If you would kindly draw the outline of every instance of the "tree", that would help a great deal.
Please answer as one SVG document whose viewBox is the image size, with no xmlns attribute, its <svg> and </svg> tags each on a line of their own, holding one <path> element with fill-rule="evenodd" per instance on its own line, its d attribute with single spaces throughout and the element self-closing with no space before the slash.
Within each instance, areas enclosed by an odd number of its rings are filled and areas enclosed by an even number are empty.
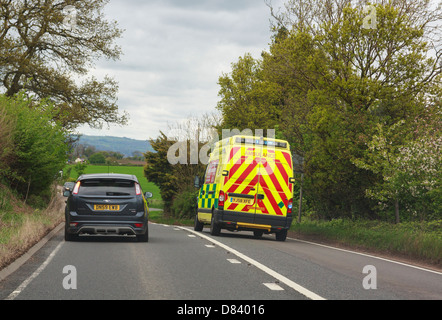
<svg viewBox="0 0 442 320">
<path fill-rule="evenodd" d="M 144 175 L 148 181 L 155 183 L 159 187 L 161 196 L 164 203 L 165 212 L 169 210 L 172 204 L 172 200 L 178 189 L 175 182 L 177 178 L 173 173 L 173 167 L 169 162 L 167 156 L 169 148 L 173 145 L 173 141 L 168 141 L 167 137 L 164 133 L 160 132 L 160 136 L 155 140 L 149 140 L 155 152 L 149 152 L 145 153 L 146 164 L 144 167 Z"/>
<path fill-rule="evenodd" d="M 105 20 L 102 10 L 108 0 L 0 0 L 0 84 L 4 87 L 6 95 L 10 97 L 25 89 L 30 96 L 36 99 L 49 99 L 58 108 L 53 117 L 66 128 L 73 129 L 82 124 L 88 124 L 93 127 L 99 127 L 104 123 L 126 123 L 127 115 L 119 116 L 116 101 L 118 86 L 115 80 L 107 76 L 101 82 L 94 77 L 85 78 L 95 59 L 102 57 L 115 60 L 119 58 L 122 50 L 113 42 L 123 34 L 116 22 Z"/>
<path fill-rule="evenodd" d="M 441 152 L 442 146 L 441 114 L 440 106 L 430 104 L 423 113 L 416 118 L 413 123 L 414 130 L 409 130 L 405 125 L 405 121 L 403 120 L 389 127 L 378 123 L 376 133 L 368 143 L 368 149 L 363 157 L 352 161 L 359 167 L 380 175 L 381 179 L 371 188 L 366 190 L 367 196 L 378 201 L 378 205 L 385 209 L 394 204 L 394 212 L 395 222 L 399 223 L 402 218 L 410 219 L 417 218 L 423 220 L 429 216 L 436 219 L 441 218 L 441 207 L 442 201 L 441 192 L 442 174 L 440 169 L 442 164 Z"/>
<path fill-rule="evenodd" d="M 237 63 L 232 64 L 232 70 L 231 74 L 225 74 L 219 78 L 220 91 L 219 92 L 220 100 L 217 107 L 222 113 L 223 119 L 222 127 L 225 129 L 237 129 L 241 130 L 248 129 L 252 130 L 273 128 L 278 123 L 280 118 L 279 97 L 277 87 L 274 83 L 265 80 L 262 76 L 261 62 L 253 58 L 249 53 L 243 56 L 245 57 L 240 57 Z"/>
<path fill-rule="evenodd" d="M 105 164 L 106 162 L 106 158 L 104 153 L 102 152 L 98 152 L 93 154 L 89 157 L 89 162 L 92 164 Z"/>
<path fill-rule="evenodd" d="M 376 185 L 381 177 L 372 171 L 360 168 L 353 163 L 353 159 L 365 157 L 368 143 L 376 133 L 378 123 L 388 127 L 405 120 L 406 127 L 410 128 L 410 122 L 426 108 L 429 100 L 440 96 L 442 64 L 441 33 L 434 25 L 442 20 L 442 5 L 435 6 L 427 0 L 409 1 L 401 0 L 377 1 L 369 7 L 375 15 L 377 23 L 367 28 L 366 21 L 365 1 L 335 0 L 291 0 L 286 3 L 284 12 L 271 9 L 276 22 L 270 50 L 262 55 L 262 62 L 243 58 L 233 66 L 232 76 L 221 78 L 221 101 L 218 107 L 222 109 L 226 124 L 237 123 L 248 125 L 247 119 L 256 119 L 255 106 L 278 111 L 267 114 L 267 118 L 275 121 L 267 124 L 279 127 L 279 135 L 289 140 L 295 152 L 305 158 L 305 190 L 317 212 L 324 217 L 375 215 L 371 209 L 372 203 L 365 195 L 366 190 Z M 259 99 L 262 104 L 250 102 L 257 91 L 253 89 L 258 84 L 272 91 L 271 99 Z M 277 114 L 279 118 L 270 118 L 269 114 Z"/>
</svg>

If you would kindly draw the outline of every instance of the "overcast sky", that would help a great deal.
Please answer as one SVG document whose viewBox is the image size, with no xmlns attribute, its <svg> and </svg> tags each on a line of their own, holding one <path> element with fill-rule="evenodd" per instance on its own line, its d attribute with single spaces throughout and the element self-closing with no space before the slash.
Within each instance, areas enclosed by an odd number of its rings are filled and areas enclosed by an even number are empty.
<svg viewBox="0 0 442 320">
<path fill-rule="evenodd" d="M 88 127 L 82 127 L 78 130 L 83 134 L 116 136 L 144 140 L 157 137 L 160 130 L 167 131 L 167 124 L 215 110 L 218 99 L 219 88 L 217 81 L 220 76 L 231 71 L 231 64 L 246 53 L 251 53 L 255 58 L 259 58 L 262 51 L 268 49 L 271 35 L 270 26 L 270 10 L 263 0 L 111 0 L 104 10 L 109 19 L 118 21 L 119 27 L 126 30 L 117 43 L 122 46 L 123 54 L 119 61 L 99 61 L 93 73 L 100 78 L 107 74 L 115 78 L 119 83 L 118 105 L 121 111 L 127 111 L 130 116 L 129 124 L 123 127 L 117 126 L 104 126 L 103 130 L 93 130 Z M 272 0 L 274 7 L 280 7 L 283 0 Z"/>
</svg>

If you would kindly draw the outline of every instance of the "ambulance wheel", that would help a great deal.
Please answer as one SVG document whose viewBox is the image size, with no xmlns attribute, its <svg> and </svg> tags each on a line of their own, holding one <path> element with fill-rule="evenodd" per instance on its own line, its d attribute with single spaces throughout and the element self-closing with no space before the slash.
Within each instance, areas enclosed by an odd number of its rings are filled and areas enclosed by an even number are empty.
<svg viewBox="0 0 442 320">
<path fill-rule="evenodd" d="M 276 241 L 280 241 L 282 242 L 286 241 L 287 235 L 287 230 L 283 230 L 276 233 Z"/>
<path fill-rule="evenodd" d="M 212 216 L 210 230 L 211 235 L 215 236 L 219 236 L 221 232 L 221 228 L 215 221 L 214 215 L 212 213 Z"/>
<path fill-rule="evenodd" d="M 204 227 L 204 224 L 199 221 L 198 218 L 198 213 L 196 213 L 195 217 L 194 226 L 194 230 L 197 231 L 202 231 Z"/>
<path fill-rule="evenodd" d="M 262 238 L 264 232 L 259 230 L 260 231 L 253 231 L 254 237 L 255 238 L 257 239 Z"/>
</svg>

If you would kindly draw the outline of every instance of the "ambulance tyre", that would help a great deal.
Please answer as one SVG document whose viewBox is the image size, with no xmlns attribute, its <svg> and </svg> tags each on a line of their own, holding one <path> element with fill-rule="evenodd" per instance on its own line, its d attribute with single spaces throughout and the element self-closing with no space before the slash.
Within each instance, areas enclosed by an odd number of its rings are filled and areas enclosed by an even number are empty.
<svg viewBox="0 0 442 320">
<path fill-rule="evenodd" d="M 204 224 L 199 221 L 198 218 L 198 214 L 197 212 L 195 216 L 194 229 L 196 231 L 202 231 L 204 227 Z"/>
<path fill-rule="evenodd" d="M 219 236 L 221 232 L 221 227 L 215 222 L 215 218 L 213 213 L 212 216 L 210 230 L 210 234 L 214 236 Z"/>
<path fill-rule="evenodd" d="M 280 241 L 282 242 L 286 241 L 287 235 L 287 230 L 281 230 L 283 231 L 276 232 L 276 241 Z"/>
<path fill-rule="evenodd" d="M 253 230 L 254 238 L 258 239 L 262 237 L 264 232 L 260 230 L 255 230 L 254 232 Z"/>
</svg>

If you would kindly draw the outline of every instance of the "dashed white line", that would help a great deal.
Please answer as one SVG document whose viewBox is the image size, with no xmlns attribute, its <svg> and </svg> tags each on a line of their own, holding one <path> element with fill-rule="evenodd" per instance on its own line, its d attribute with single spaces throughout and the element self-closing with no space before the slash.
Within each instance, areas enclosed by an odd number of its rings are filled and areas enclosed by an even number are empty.
<svg viewBox="0 0 442 320">
<path fill-rule="evenodd" d="M 239 258 L 253 265 L 266 273 L 270 275 L 281 283 L 286 285 L 291 288 L 303 295 L 312 300 L 326 300 L 317 294 L 305 288 L 284 276 L 269 268 L 255 260 L 226 245 L 200 232 L 197 232 L 191 229 L 183 227 L 180 227 L 181 229 L 197 235 L 207 240 L 237 256 Z"/>
<path fill-rule="evenodd" d="M 264 285 L 270 289 L 270 290 L 275 291 L 284 291 L 284 289 L 275 283 L 264 283 Z"/>
<path fill-rule="evenodd" d="M 235 264 L 241 264 L 241 262 L 236 259 L 227 259 L 230 263 Z"/>
</svg>

